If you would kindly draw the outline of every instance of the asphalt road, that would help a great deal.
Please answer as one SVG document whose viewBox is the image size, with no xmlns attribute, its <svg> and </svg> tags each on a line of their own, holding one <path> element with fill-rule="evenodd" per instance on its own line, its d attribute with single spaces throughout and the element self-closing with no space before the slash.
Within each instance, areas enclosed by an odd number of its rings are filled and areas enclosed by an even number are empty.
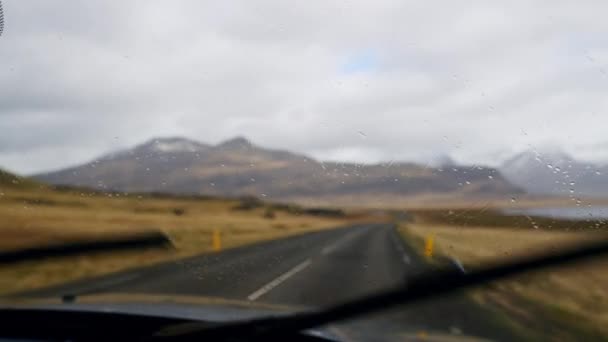
<svg viewBox="0 0 608 342">
<path fill-rule="evenodd" d="M 256 244 L 212 254 L 207 254 L 187 259 L 120 273 L 38 291 L 37 295 L 83 294 L 105 292 L 197 295 L 273 303 L 312 306 L 326 305 L 346 300 L 398 284 L 412 274 L 419 271 L 423 264 L 398 235 L 393 226 L 380 224 L 368 224 L 306 234 Z"/>
<path fill-rule="evenodd" d="M 24 295 L 31 296 L 53 296 L 109 293 L 170 294 L 216 297 L 246 301 L 313 307 L 324 306 L 341 302 L 399 284 L 428 267 L 401 239 L 393 226 L 385 224 L 367 224 L 305 234 L 251 245 L 210 254 L 206 254 L 182 260 L 141 268 L 36 291 Z M 375 316 L 367 316 L 359 320 L 346 322 L 351 340 L 379 340 L 380 332 L 391 333 L 399 340 L 403 337 L 402 332 L 430 331 L 488 337 L 497 340 L 519 340 L 517 336 L 511 334 L 507 325 L 496 319 L 495 315 L 466 296 L 456 294 L 425 303 L 417 304 Z M 381 340 L 396 340 L 389 338 Z"/>
</svg>

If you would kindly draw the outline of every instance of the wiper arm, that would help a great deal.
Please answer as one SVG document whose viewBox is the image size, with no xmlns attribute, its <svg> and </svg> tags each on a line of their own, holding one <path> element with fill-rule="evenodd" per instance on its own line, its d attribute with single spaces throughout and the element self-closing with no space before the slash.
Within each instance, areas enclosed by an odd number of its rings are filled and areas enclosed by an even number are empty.
<svg viewBox="0 0 608 342">
<path fill-rule="evenodd" d="M 541 269 L 573 263 L 608 254 L 608 240 L 597 243 L 591 243 L 563 249 L 559 252 L 552 254 L 521 258 L 505 263 L 496 263 L 491 266 L 470 270 L 466 273 L 454 268 L 447 268 L 425 273 L 411 278 L 407 283 L 394 289 L 382 292 L 324 309 L 304 312 L 285 317 L 267 318 L 215 325 L 191 323 L 168 327 L 158 332 L 157 337 L 183 338 L 188 339 L 194 338 L 241 337 L 274 336 L 296 331 L 300 331 L 331 323 L 350 319 L 402 305 L 413 303 L 452 293 L 464 289 L 481 285 L 510 276 Z"/>
</svg>

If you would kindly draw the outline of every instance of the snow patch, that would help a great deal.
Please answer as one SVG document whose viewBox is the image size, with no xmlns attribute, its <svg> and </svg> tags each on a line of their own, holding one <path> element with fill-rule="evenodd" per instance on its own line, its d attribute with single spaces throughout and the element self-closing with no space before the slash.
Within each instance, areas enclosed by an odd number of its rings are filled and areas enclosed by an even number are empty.
<svg viewBox="0 0 608 342">
<path fill-rule="evenodd" d="M 153 146 L 156 151 L 163 152 L 195 152 L 201 149 L 199 145 L 189 141 L 179 140 L 177 141 L 156 141 Z"/>
</svg>

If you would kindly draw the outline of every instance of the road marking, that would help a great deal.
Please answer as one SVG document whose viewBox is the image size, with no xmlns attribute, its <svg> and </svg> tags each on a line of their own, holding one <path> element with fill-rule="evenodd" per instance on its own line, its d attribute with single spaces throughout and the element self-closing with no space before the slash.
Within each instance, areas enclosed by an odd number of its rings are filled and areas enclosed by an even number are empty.
<svg viewBox="0 0 608 342">
<path fill-rule="evenodd" d="M 270 282 L 254 292 L 247 297 L 248 300 L 253 301 L 257 300 L 260 297 L 269 292 L 276 287 L 294 275 L 308 267 L 312 263 L 311 259 L 308 259 L 303 262 L 297 265 L 293 268 Z"/>
<path fill-rule="evenodd" d="M 399 253 L 403 255 L 402 260 L 404 263 L 409 265 L 411 263 L 411 259 L 409 255 L 406 252 L 402 243 L 399 239 L 396 234 L 391 234 L 391 240 L 398 251 Z"/>
<path fill-rule="evenodd" d="M 323 248 L 321 252 L 322 255 L 328 255 L 330 254 L 343 244 L 347 242 L 359 234 L 366 232 L 366 231 L 357 231 L 348 234 L 335 242 Z"/>
<path fill-rule="evenodd" d="M 456 267 L 464 274 L 465 273 L 467 273 L 465 269 L 459 260 L 455 258 L 451 258 L 451 260 Z"/>
<path fill-rule="evenodd" d="M 334 243 L 333 245 L 330 245 L 323 248 L 321 252 L 322 255 L 327 255 L 333 252 L 337 247 Z"/>
</svg>

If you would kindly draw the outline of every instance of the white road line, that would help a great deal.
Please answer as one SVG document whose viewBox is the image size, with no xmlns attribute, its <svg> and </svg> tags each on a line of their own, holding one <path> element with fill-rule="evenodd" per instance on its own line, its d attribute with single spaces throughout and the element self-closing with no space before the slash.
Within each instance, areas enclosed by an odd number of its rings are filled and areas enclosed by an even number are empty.
<svg viewBox="0 0 608 342">
<path fill-rule="evenodd" d="M 355 231 L 357 232 L 352 232 L 333 243 L 323 248 L 321 252 L 322 255 L 327 255 L 333 252 L 334 251 L 343 244 L 347 242 L 353 238 L 357 235 L 363 233 L 360 231 Z"/>
<path fill-rule="evenodd" d="M 337 247 L 334 243 L 333 245 L 330 245 L 323 248 L 321 252 L 322 255 L 327 255 L 333 252 Z"/>
<path fill-rule="evenodd" d="M 270 291 L 294 275 L 308 267 L 312 263 L 311 259 L 307 259 L 290 270 L 270 282 L 254 292 L 247 297 L 248 300 L 253 301 L 257 299 Z"/>
<path fill-rule="evenodd" d="M 452 261 L 455 266 L 463 273 L 467 273 L 465 269 L 459 260 L 455 258 L 451 258 Z"/>
<path fill-rule="evenodd" d="M 406 253 L 402 243 L 398 239 L 396 235 L 392 233 L 391 237 L 392 236 L 391 240 L 395 246 L 399 253 L 403 255 L 402 260 L 405 264 L 410 264 L 411 260 L 410 256 Z"/>
</svg>

